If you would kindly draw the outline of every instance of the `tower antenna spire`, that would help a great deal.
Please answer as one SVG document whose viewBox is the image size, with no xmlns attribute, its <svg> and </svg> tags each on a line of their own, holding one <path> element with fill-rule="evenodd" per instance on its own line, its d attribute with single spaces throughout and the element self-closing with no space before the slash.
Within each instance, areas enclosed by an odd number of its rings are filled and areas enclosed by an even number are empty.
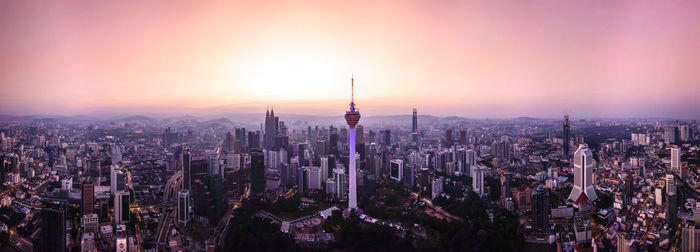
<svg viewBox="0 0 700 252">
<path fill-rule="evenodd" d="M 351 75 L 351 103 L 355 104 L 354 103 L 354 75 Z"/>
</svg>

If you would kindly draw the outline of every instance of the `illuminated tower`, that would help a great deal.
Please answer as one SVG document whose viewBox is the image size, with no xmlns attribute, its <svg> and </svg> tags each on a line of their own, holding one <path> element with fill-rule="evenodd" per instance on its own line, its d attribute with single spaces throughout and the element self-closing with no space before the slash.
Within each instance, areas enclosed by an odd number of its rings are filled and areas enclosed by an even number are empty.
<svg viewBox="0 0 700 252">
<path fill-rule="evenodd" d="M 350 150 L 349 157 L 350 162 L 349 163 L 350 168 L 349 169 L 349 209 L 357 209 L 357 198 L 356 177 L 357 173 L 356 168 L 356 162 L 352 162 L 356 159 L 355 154 L 356 156 L 355 146 L 356 148 L 355 135 L 356 126 L 360 119 L 360 115 L 359 110 L 356 110 L 354 102 L 354 78 L 351 78 L 351 101 L 349 111 L 346 112 L 345 117 L 347 123 L 350 129 L 349 134 L 349 146 Z"/>
</svg>

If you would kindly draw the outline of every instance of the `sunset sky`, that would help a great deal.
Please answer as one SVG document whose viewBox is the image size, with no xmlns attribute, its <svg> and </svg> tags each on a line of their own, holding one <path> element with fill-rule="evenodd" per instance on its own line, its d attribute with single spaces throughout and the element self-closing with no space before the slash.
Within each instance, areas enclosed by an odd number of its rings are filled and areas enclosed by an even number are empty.
<svg viewBox="0 0 700 252">
<path fill-rule="evenodd" d="M 355 74 L 357 106 L 364 115 L 408 114 L 414 106 L 423 114 L 475 117 L 558 117 L 566 110 L 576 117 L 659 117 L 700 118 L 700 1 L 558 1 L 274 1 L 0 1 L 0 114 L 153 114 L 233 112 L 263 112 L 267 106 L 274 106 L 277 113 L 343 115 L 350 98 L 350 75 Z"/>
</svg>

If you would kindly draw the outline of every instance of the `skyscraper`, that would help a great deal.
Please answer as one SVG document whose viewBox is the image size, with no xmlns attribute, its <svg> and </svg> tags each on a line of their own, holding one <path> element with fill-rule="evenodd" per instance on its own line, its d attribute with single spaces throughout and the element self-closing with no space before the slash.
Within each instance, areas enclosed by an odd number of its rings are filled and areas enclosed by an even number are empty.
<svg viewBox="0 0 700 252">
<path fill-rule="evenodd" d="M 186 225 L 189 221 L 190 220 L 189 211 L 190 205 L 189 190 L 183 189 L 178 192 L 178 198 L 177 219 L 179 224 Z"/>
<path fill-rule="evenodd" d="M 357 207 L 356 177 L 357 173 L 356 168 L 356 162 L 354 162 L 356 154 L 355 147 L 356 147 L 355 136 L 356 125 L 357 125 L 360 119 L 360 115 L 359 110 L 356 110 L 354 102 L 354 78 L 351 78 L 351 101 L 349 111 L 346 112 L 345 117 L 347 123 L 350 129 L 349 134 L 349 149 L 350 147 L 349 156 L 349 167 L 350 165 L 349 174 L 349 203 L 348 207 L 351 209 L 356 209 Z"/>
<path fill-rule="evenodd" d="M 545 229 L 549 228 L 550 201 L 549 198 L 549 190 L 543 185 L 539 185 L 535 191 L 532 195 L 532 209 L 534 227 L 538 229 Z"/>
<path fill-rule="evenodd" d="M 334 155 L 339 155 L 338 144 L 339 140 L 339 136 L 336 131 L 331 130 L 331 132 L 329 135 L 329 154 Z"/>
<path fill-rule="evenodd" d="M 356 135 L 357 145 L 360 146 L 364 144 L 364 128 L 362 125 L 358 125 L 356 128 Z"/>
<path fill-rule="evenodd" d="M 421 192 L 426 192 L 430 193 L 431 187 L 431 181 L 429 169 L 425 167 L 424 167 L 420 169 L 420 186 Z"/>
<path fill-rule="evenodd" d="M 665 181 L 666 179 L 666 193 L 667 195 L 674 194 L 675 196 L 676 192 L 676 186 L 675 179 L 673 174 L 666 174 Z"/>
<path fill-rule="evenodd" d="M 267 111 L 265 121 L 264 143 L 263 147 L 267 150 L 272 150 L 275 146 L 275 138 L 278 134 L 279 130 L 279 118 L 274 115 L 274 109 L 270 110 L 272 111 Z"/>
<path fill-rule="evenodd" d="M 336 191 L 336 198 L 340 200 L 344 199 L 346 191 L 347 191 L 346 182 L 346 176 L 345 172 L 343 168 L 335 168 L 333 171 L 333 178 L 336 184 L 335 193 Z"/>
<path fill-rule="evenodd" d="M 81 191 L 81 203 L 82 215 L 91 214 L 94 212 L 94 185 L 91 180 L 86 180 L 82 182 Z"/>
<path fill-rule="evenodd" d="M 484 184 L 483 186 L 484 180 L 484 173 L 483 168 L 476 165 L 475 165 L 471 167 L 472 175 L 472 187 L 475 193 L 476 192 L 478 195 L 483 196 L 484 194 Z"/>
<path fill-rule="evenodd" d="M 680 139 L 683 142 L 688 142 L 692 140 L 693 138 L 693 128 L 687 125 L 683 125 L 679 127 Z"/>
<path fill-rule="evenodd" d="M 569 158 L 569 154 L 570 148 L 569 150 L 570 142 L 570 134 L 569 115 L 567 114 L 564 115 L 563 130 L 563 146 L 562 157 L 566 160 L 570 159 Z"/>
<path fill-rule="evenodd" d="M 403 178 L 403 169 L 404 163 L 403 165 L 403 160 L 399 159 L 395 159 L 390 161 L 390 178 L 393 179 L 397 181 L 401 181 Z"/>
<path fill-rule="evenodd" d="M 680 136 L 679 128 L 674 125 L 670 125 L 672 126 L 665 126 L 664 129 L 664 142 L 673 144 L 677 144 L 679 142 Z"/>
<path fill-rule="evenodd" d="M 191 190 L 191 158 L 190 153 L 188 149 L 184 150 L 182 155 L 183 159 L 182 172 L 182 189 Z"/>
<path fill-rule="evenodd" d="M 700 226 L 700 223 L 697 223 L 689 222 L 684 225 L 682 229 L 681 247 L 681 251 L 697 251 L 700 246 L 700 228 L 696 228 L 696 224 Z"/>
<path fill-rule="evenodd" d="M 119 180 L 123 178 L 123 176 L 122 172 L 119 166 L 115 165 L 111 165 L 110 170 L 110 192 L 114 195 L 119 190 L 120 184 L 123 182 Z"/>
<path fill-rule="evenodd" d="M 452 135 L 452 129 L 447 129 L 445 132 L 445 139 L 446 147 L 451 147 L 452 145 L 453 138 Z"/>
<path fill-rule="evenodd" d="M 250 153 L 251 171 L 251 194 L 254 195 L 263 193 L 266 185 L 265 176 L 264 154 L 263 154 L 262 150 L 258 149 L 252 149 Z"/>
<path fill-rule="evenodd" d="M 41 210 L 41 233 L 40 238 L 41 242 L 37 243 L 38 247 L 38 251 L 66 251 L 66 209 L 62 202 L 45 202 L 44 206 Z"/>
<path fill-rule="evenodd" d="M 511 189 L 512 175 L 509 173 L 502 173 L 501 176 L 501 204 L 503 206 L 505 206 L 506 198 L 510 197 Z"/>
<path fill-rule="evenodd" d="M 676 146 L 673 146 L 669 149 L 671 149 L 671 171 L 675 173 L 680 174 L 680 158 L 680 148 Z"/>
<path fill-rule="evenodd" d="M 412 121 L 412 133 L 417 133 L 418 131 L 417 113 L 417 109 L 415 108 L 413 108 Z"/>
<path fill-rule="evenodd" d="M 477 163 L 476 158 L 476 154 L 474 150 L 470 149 L 471 150 L 467 150 L 466 157 L 467 155 L 467 165 L 464 173 L 471 174 L 471 171 L 476 167 Z"/>
<path fill-rule="evenodd" d="M 128 191 L 118 191 L 114 197 L 114 222 L 116 225 L 128 223 L 130 218 L 130 195 Z"/>
<path fill-rule="evenodd" d="M 586 144 L 581 144 L 574 154 L 574 185 L 570 195 L 569 196 L 569 200 L 576 202 L 578 201 L 580 197 L 585 197 L 591 202 L 597 199 L 597 196 L 592 184 L 593 160 L 593 155 L 592 153 Z"/>
</svg>

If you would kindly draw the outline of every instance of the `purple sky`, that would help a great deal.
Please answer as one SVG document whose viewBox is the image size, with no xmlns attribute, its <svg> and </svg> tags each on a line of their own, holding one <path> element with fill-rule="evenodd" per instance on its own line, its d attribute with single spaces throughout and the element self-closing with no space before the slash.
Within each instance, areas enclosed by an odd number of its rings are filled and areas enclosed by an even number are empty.
<svg viewBox="0 0 700 252">
<path fill-rule="evenodd" d="M 152 114 L 236 112 L 260 112 L 272 104 L 281 113 L 342 114 L 348 104 L 350 75 L 355 74 L 357 103 L 363 114 L 408 114 L 415 106 L 424 114 L 476 117 L 559 117 L 565 110 L 578 117 L 656 117 L 699 118 L 700 112 L 700 1 L 458 1 L 403 1 L 378 3 L 374 1 L 241 1 L 221 3 L 180 1 L 0 1 L 0 114 Z"/>
</svg>

